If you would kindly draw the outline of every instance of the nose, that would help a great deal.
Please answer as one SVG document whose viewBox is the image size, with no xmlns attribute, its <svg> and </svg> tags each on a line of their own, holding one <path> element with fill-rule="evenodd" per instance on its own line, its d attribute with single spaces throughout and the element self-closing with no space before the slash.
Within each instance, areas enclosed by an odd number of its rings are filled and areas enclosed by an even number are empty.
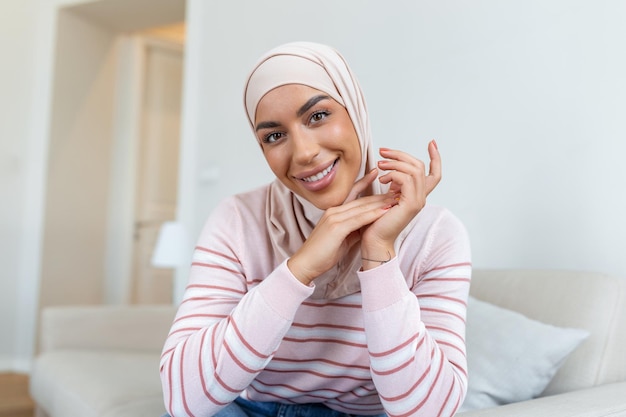
<svg viewBox="0 0 626 417">
<path fill-rule="evenodd" d="M 309 133 L 304 130 L 299 130 L 296 132 L 292 132 L 291 138 L 292 146 L 292 157 L 295 162 L 303 166 L 311 163 L 320 152 L 320 147 L 314 135 Z"/>
</svg>

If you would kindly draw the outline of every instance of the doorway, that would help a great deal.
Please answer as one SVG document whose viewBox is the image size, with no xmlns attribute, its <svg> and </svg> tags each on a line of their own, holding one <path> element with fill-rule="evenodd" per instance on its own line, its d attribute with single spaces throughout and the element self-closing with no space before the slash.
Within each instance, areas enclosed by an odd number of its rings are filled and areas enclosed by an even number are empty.
<svg viewBox="0 0 626 417">
<path fill-rule="evenodd" d="M 140 101 L 138 149 L 135 172 L 136 188 L 134 199 L 133 254 L 129 288 L 131 302 L 141 304 L 159 304 L 172 302 L 174 272 L 172 268 L 157 267 L 151 263 L 160 229 L 165 222 L 172 221 L 176 219 L 177 196 L 183 68 L 183 43 L 178 41 L 178 34 L 184 32 L 180 24 L 170 28 L 158 28 L 149 32 L 139 34 L 140 51 L 142 58 L 143 76 L 142 89 Z"/>
<path fill-rule="evenodd" d="M 152 265 L 151 260 L 160 227 L 165 222 L 176 218 L 178 169 L 185 30 L 184 22 L 170 25 L 157 27 L 122 36 L 119 40 L 115 127 L 111 176 L 106 260 L 105 297 L 108 303 L 162 304 L 172 302 L 173 268 L 158 268 Z"/>
<path fill-rule="evenodd" d="M 160 303 L 171 302 L 172 271 L 154 269 L 148 274 L 149 265 L 136 261 L 135 252 L 149 252 L 150 241 L 157 232 L 142 229 L 144 222 L 154 222 L 149 229 L 159 230 L 157 221 L 174 218 L 178 162 L 178 139 L 182 80 L 185 0 L 151 1 L 143 0 L 105 1 L 101 0 L 58 9 L 49 150 L 40 286 L 39 309 L 49 305 L 93 304 Z M 151 201 L 148 205 L 136 198 L 140 193 Z M 147 131 L 151 139 L 144 139 Z"/>
</svg>

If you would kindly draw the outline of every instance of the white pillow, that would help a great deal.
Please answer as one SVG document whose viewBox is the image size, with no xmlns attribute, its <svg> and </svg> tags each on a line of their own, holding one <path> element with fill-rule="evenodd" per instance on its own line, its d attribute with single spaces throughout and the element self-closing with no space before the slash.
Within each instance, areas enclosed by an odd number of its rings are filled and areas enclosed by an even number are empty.
<svg viewBox="0 0 626 417">
<path fill-rule="evenodd" d="M 589 334 L 586 330 L 556 327 L 533 320 L 519 313 L 470 297 L 467 312 L 466 347 L 467 351 L 469 379 L 467 396 L 460 410 L 465 411 L 491 407 L 531 399 L 538 396 L 547 386 L 567 357 Z"/>
</svg>

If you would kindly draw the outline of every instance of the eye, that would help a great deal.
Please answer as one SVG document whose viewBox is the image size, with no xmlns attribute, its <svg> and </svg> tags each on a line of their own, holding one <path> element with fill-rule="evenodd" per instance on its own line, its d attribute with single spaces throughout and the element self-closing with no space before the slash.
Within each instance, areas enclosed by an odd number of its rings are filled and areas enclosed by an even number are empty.
<svg viewBox="0 0 626 417">
<path fill-rule="evenodd" d="M 330 113 L 329 111 L 323 110 L 321 111 L 317 111 L 312 114 L 310 118 L 310 121 L 313 122 L 319 122 L 326 118 Z"/>
<path fill-rule="evenodd" d="M 272 132 L 272 133 L 265 135 L 262 140 L 263 143 L 271 144 L 276 142 L 281 139 L 284 135 L 283 133 L 279 132 Z"/>
</svg>

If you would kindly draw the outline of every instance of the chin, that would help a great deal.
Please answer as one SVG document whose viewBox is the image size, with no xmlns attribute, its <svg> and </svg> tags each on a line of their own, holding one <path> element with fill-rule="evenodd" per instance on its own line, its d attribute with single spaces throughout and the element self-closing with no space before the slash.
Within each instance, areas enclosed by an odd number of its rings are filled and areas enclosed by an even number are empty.
<svg viewBox="0 0 626 417">
<path fill-rule="evenodd" d="M 321 210 L 325 210 L 329 208 L 342 205 L 348 196 L 349 190 L 342 192 L 336 189 L 332 190 L 329 189 L 316 192 L 312 192 L 298 187 L 293 187 L 293 185 L 289 183 L 291 191 L 298 195 Z"/>
<path fill-rule="evenodd" d="M 344 198 L 339 197 L 329 198 L 312 198 L 312 199 L 304 197 L 308 201 L 321 210 L 325 210 L 332 207 L 340 206 L 345 200 L 347 196 L 342 197 Z"/>
</svg>

